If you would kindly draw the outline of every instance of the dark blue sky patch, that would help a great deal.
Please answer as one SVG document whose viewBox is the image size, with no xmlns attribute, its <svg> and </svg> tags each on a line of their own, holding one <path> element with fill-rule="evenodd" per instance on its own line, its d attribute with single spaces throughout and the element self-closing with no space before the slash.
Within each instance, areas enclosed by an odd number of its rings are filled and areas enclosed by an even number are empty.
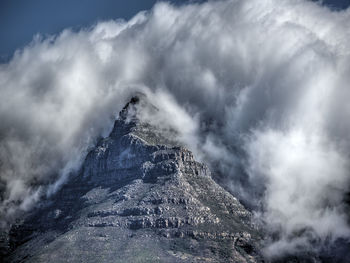
<svg viewBox="0 0 350 263">
<path fill-rule="evenodd" d="M 350 6 L 350 0 L 323 0 L 322 2 L 326 5 L 333 9 L 341 10 L 339 9 L 345 9 Z"/>
<path fill-rule="evenodd" d="M 128 19 L 140 11 L 150 9 L 155 4 L 156 0 L 102 0 L 34 0 L 30 1 L 24 0 L 2 0 L 0 3 L 0 60 L 5 61 L 11 56 L 14 51 L 30 42 L 35 34 L 49 35 L 57 33 L 68 27 L 75 29 L 92 25 L 98 21 L 119 18 Z M 173 0 L 172 3 L 179 4 L 189 2 L 185 0 Z"/>
<path fill-rule="evenodd" d="M 5 62 L 10 58 L 15 50 L 24 46 L 30 42 L 35 34 L 48 35 L 56 34 L 68 27 L 70 28 L 77 29 L 90 26 L 99 21 L 104 20 L 121 18 L 128 19 L 140 11 L 150 9 L 158 1 L 154 0 L 90 0 L 32 0 L 2 0 L 0 3 L 0 62 Z M 350 5 L 350 0 L 324 0 L 323 2 L 332 8 L 337 9 L 344 9 Z M 191 1 L 185 0 L 170 0 L 175 4 L 182 4 Z M 201 2 L 204 0 L 197 0 L 194 2 Z"/>
</svg>

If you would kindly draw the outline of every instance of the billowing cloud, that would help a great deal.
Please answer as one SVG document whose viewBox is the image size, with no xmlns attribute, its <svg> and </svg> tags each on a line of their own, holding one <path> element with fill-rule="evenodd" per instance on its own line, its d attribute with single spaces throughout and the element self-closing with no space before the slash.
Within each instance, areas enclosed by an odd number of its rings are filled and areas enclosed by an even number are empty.
<svg viewBox="0 0 350 263">
<path fill-rule="evenodd" d="M 278 233 L 278 238 L 270 241 L 266 249 L 267 255 L 273 255 L 274 251 L 295 253 L 300 247 L 307 248 L 315 240 L 333 240 L 350 236 L 343 196 L 349 191 L 350 117 L 349 95 L 350 71 L 350 9 L 336 13 L 316 3 L 299 0 L 232 0 L 193 4 L 177 7 L 160 2 L 149 12 L 140 13 L 128 22 L 120 21 L 101 22 L 90 28 L 74 32 L 68 29 L 59 35 L 48 38 L 36 37 L 30 45 L 18 51 L 9 63 L 0 65 L 0 150 L 1 184 L 3 188 L 1 214 L 3 225 L 20 211 L 30 208 L 43 194 L 54 192 L 80 164 L 89 148 L 99 136 L 106 136 L 118 112 L 132 94 L 141 90 L 162 111 L 155 117 L 144 113 L 142 117 L 158 126 L 178 130 L 179 139 L 206 161 L 244 202 L 255 210 L 258 219 L 273 233 Z"/>
</svg>

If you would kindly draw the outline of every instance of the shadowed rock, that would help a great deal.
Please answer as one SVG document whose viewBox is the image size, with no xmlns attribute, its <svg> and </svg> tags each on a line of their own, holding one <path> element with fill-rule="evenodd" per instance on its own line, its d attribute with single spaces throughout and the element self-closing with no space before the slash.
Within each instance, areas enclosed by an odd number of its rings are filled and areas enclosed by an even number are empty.
<svg viewBox="0 0 350 263">
<path fill-rule="evenodd" d="M 257 229 L 251 224 L 251 213 L 244 208 L 238 200 L 213 181 L 210 171 L 206 165 L 196 161 L 192 153 L 167 135 L 160 133 L 157 128 L 142 122 L 137 117 L 137 111 L 149 106 L 155 111 L 159 110 L 147 103 L 145 97 L 133 97 L 121 112 L 109 137 L 102 139 L 87 156 L 80 171 L 57 193 L 49 200 L 43 201 L 40 207 L 33 210 L 23 221 L 12 228 L 10 238 L 11 253 L 5 260 L 9 262 L 234 262 L 261 262 L 258 243 L 260 239 Z"/>
</svg>

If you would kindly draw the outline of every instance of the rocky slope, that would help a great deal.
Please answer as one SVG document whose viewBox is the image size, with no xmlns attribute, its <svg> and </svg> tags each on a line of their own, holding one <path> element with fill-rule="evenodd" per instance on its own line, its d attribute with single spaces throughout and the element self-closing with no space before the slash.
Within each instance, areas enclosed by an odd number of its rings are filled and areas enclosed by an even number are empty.
<svg viewBox="0 0 350 263">
<path fill-rule="evenodd" d="M 92 151 L 88 154 L 80 172 L 76 175 L 52 198 L 43 202 L 40 207 L 33 210 L 25 219 L 12 228 L 10 243 L 12 251 L 6 259 L 7 262 L 231 262 L 260 262 L 259 247 L 260 237 L 257 230 L 251 223 L 251 213 L 244 208 L 238 200 L 213 181 L 208 166 L 196 161 L 192 153 L 168 136 L 164 137 L 155 127 L 140 121 L 137 117 L 140 101 L 135 96 L 120 114 L 109 137 L 102 139 Z"/>
</svg>

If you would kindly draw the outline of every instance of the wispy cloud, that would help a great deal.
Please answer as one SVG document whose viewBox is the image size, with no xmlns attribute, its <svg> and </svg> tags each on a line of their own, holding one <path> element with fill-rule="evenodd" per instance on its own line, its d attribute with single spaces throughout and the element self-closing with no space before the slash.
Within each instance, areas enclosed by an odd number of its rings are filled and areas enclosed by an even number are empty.
<svg viewBox="0 0 350 263">
<path fill-rule="evenodd" d="M 76 32 L 66 30 L 59 35 L 49 38 L 35 38 L 31 44 L 18 52 L 9 63 L 0 65 L 0 141 L 1 181 L 6 185 L 1 208 L 3 223 L 20 209 L 28 209 L 47 189 L 47 184 L 59 186 L 71 171 L 77 169 L 88 148 L 98 136 L 107 134 L 117 113 L 129 97 L 136 91 L 143 91 L 163 113 L 156 118 L 144 117 L 158 125 L 165 125 L 178 130 L 181 140 L 222 174 L 234 192 L 257 209 L 258 216 L 272 232 L 278 231 L 280 238 L 269 245 L 266 251 L 270 253 L 277 246 L 279 251 L 296 251 L 302 243 L 305 249 L 314 236 L 322 240 L 350 236 L 344 210 L 343 197 L 348 190 L 349 179 L 350 127 L 349 89 L 350 75 L 350 9 L 335 13 L 315 3 L 298 0 L 243 0 L 211 2 L 174 7 L 165 3 L 158 3 L 152 11 L 139 14 L 128 22 L 112 21 L 99 23 L 93 27 Z"/>
</svg>

